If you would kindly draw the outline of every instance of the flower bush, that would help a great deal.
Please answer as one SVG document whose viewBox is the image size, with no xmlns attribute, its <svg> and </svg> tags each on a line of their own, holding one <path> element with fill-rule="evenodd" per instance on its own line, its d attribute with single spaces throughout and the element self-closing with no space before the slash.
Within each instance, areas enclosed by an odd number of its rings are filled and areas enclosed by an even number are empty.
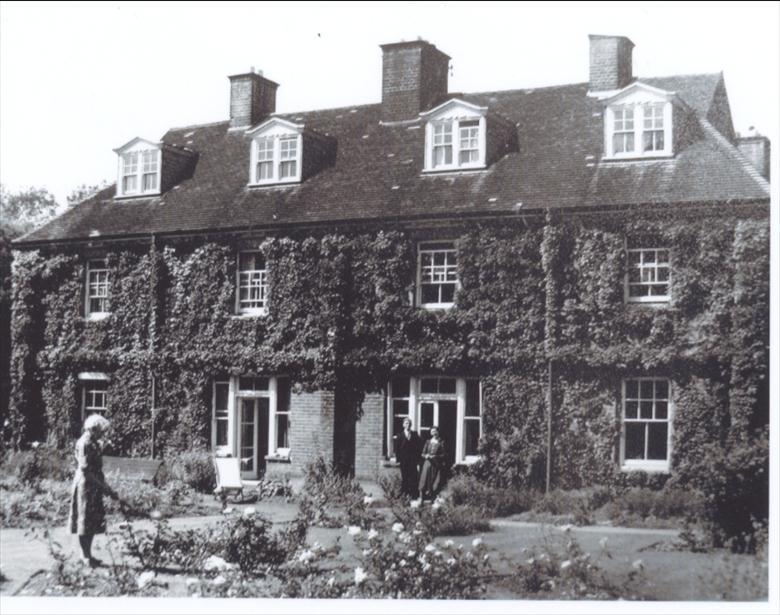
<svg viewBox="0 0 780 615">
<path fill-rule="evenodd" d="M 411 599 L 462 599 L 477 598 L 484 595 L 489 579 L 493 572 L 488 549 L 480 539 L 475 539 L 468 549 L 449 540 L 443 543 L 434 542 L 431 535 L 420 525 L 409 528 L 399 523 L 388 533 L 360 531 L 352 536 L 360 551 L 359 564 L 354 570 L 353 582 L 354 588 L 347 593 L 357 597 Z"/>
</svg>

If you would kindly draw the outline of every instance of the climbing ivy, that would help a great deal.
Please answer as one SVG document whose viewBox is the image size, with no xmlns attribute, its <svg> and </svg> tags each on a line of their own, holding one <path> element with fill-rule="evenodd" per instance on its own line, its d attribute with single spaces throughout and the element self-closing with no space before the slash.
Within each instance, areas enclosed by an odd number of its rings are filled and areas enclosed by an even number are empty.
<svg viewBox="0 0 780 615">
<path fill-rule="evenodd" d="M 698 480 L 692 464 L 710 442 L 744 442 L 767 424 L 768 226 L 765 211 L 720 213 L 713 210 L 684 218 L 649 212 L 571 216 L 546 215 L 450 227 L 445 236 L 458 246 L 460 283 L 456 310 L 424 311 L 412 306 L 417 242 L 423 231 L 361 229 L 340 233 L 257 237 L 253 245 L 266 256 L 270 294 L 268 315 L 250 318 L 235 316 L 236 252 L 244 243 L 214 239 L 197 244 L 183 240 L 112 250 L 106 255 L 112 274 L 111 316 L 100 323 L 83 319 L 85 257 L 77 252 L 18 251 L 14 263 L 11 433 L 18 444 L 44 435 L 61 444 L 77 433 L 79 421 L 78 371 L 105 371 L 112 374 L 110 412 L 122 429 L 113 439 L 118 452 L 148 454 L 152 428 L 157 452 L 208 446 L 213 377 L 248 373 L 285 374 L 308 389 L 335 390 L 342 420 L 359 419 L 362 395 L 382 389 L 392 374 L 440 373 L 479 377 L 483 380 L 483 463 L 475 470 L 494 482 L 518 485 L 543 485 L 545 475 L 548 360 L 553 362 L 553 482 L 566 488 L 598 483 L 662 483 L 664 478 L 619 472 L 620 381 L 627 377 L 654 375 L 671 379 L 675 404 L 672 476 L 678 481 Z M 671 302 L 659 308 L 624 303 L 626 240 L 668 246 L 672 259 Z M 151 413 L 152 377 L 156 392 L 154 425 Z"/>
</svg>

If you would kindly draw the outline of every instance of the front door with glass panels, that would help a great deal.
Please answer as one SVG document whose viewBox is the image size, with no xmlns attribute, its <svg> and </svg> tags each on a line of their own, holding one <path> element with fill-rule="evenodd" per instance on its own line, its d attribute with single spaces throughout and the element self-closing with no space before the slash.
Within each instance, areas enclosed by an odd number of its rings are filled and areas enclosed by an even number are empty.
<svg viewBox="0 0 780 615">
<path fill-rule="evenodd" d="M 258 479 L 264 471 L 268 445 L 268 429 L 269 399 L 265 397 L 241 397 L 237 399 L 238 415 L 238 447 L 242 479 Z"/>
<path fill-rule="evenodd" d="M 424 442 L 430 439 L 431 426 L 438 425 L 440 438 L 444 441 L 445 449 L 445 462 L 447 467 L 454 465 L 456 456 L 457 426 L 457 400 L 441 400 L 421 401 L 419 405 L 420 412 L 419 427 L 420 435 Z"/>
</svg>

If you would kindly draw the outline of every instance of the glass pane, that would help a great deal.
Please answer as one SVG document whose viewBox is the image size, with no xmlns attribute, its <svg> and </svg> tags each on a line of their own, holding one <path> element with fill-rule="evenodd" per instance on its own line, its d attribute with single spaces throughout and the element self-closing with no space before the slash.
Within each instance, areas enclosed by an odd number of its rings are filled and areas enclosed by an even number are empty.
<svg viewBox="0 0 780 615">
<path fill-rule="evenodd" d="M 228 432 L 228 420 L 216 420 L 216 446 L 227 446 L 228 440 L 227 436 Z"/>
<path fill-rule="evenodd" d="M 398 435 L 403 433 L 403 421 L 404 417 L 395 416 L 393 419 L 393 430 L 392 435 Z"/>
<path fill-rule="evenodd" d="M 240 451 L 241 463 L 241 469 L 244 471 L 254 471 L 254 435 L 255 431 L 254 418 L 254 400 L 242 400 L 241 425 L 241 447 Z"/>
<path fill-rule="evenodd" d="M 425 284 L 421 286 L 421 302 L 424 304 L 428 304 L 439 303 L 439 285 Z"/>
<path fill-rule="evenodd" d="M 456 285 L 451 283 L 441 284 L 441 294 L 440 303 L 454 303 L 454 296 Z"/>
<path fill-rule="evenodd" d="M 669 272 L 668 268 L 664 267 L 659 267 L 657 270 L 657 280 L 660 281 L 664 282 L 668 281 L 669 277 Z"/>
<path fill-rule="evenodd" d="M 393 399 L 392 407 L 394 416 L 407 416 L 409 411 L 409 403 L 407 399 Z"/>
<path fill-rule="evenodd" d="M 466 399 L 465 416 L 472 416 L 476 417 L 480 415 L 480 401 L 479 380 L 466 380 Z"/>
<path fill-rule="evenodd" d="M 625 423 L 625 459 L 644 459 L 645 424 L 646 423 Z"/>
<path fill-rule="evenodd" d="M 638 382 L 635 380 L 626 381 L 626 399 L 638 399 Z"/>
<path fill-rule="evenodd" d="M 668 250 L 659 250 L 657 253 L 657 261 L 660 263 L 668 263 L 669 259 Z"/>
<path fill-rule="evenodd" d="M 640 397 L 643 399 L 653 399 L 653 382 L 648 380 L 640 381 Z"/>
<path fill-rule="evenodd" d="M 640 401 L 640 418 L 645 419 L 651 419 L 653 416 L 653 401 Z"/>
<path fill-rule="evenodd" d="M 228 406 L 228 397 L 229 387 L 227 383 L 219 383 L 215 385 L 215 409 L 219 411 L 220 410 L 227 410 Z"/>
<path fill-rule="evenodd" d="M 465 449 L 464 451 L 465 455 L 476 455 L 478 451 L 478 446 L 480 434 L 480 421 L 471 419 L 465 421 Z"/>
<path fill-rule="evenodd" d="M 290 410 L 291 389 L 290 382 L 290 378 L 277 378 L 277 412 L 286 412 Z"/>
<path fill-rule="evenodd" d="M 668 381 L 664 380 L 659 380 L 655 382 L 655 397 L 658 399 L 668 399 Z"/>
<path fill-rule="evenodd" d="M 249 377 L 239 377 L 239 390 L 253 390 L 253 378 Z"/>
<path fill-rule="evenodd" d="M 666 284 L 662 285 L 651 285 L 651 294 L 654 296 L 662 296 L 667 294 L 668 290 L 668 286 Z"/>
<path fill-rule="evenodd" d="M 456 380 L 453 378 L 440 378 L 439 381 L 439 393 L 446 394 L 456 394 Z"/>
<path fill-rule="evenodd" d="M 254 390 L 263 391 L 269 391 L 269 377 L 258 377 L 254 379 Z"/>
<path fill-rule="evenodd" d="M 391 383 L 392 389 L 392 394 L 394 398 L 405 397 L 409 397 L 410 387 L 410 378 L 402 378 L 394 378 Z"/>
<path fill-rule="evenodd" d="M 434 404 L 432 403 L 425 402 L 420 404 L 420 428 L 429 428 L 433 425 L 434 415 Z"/>
<path fill-rule="evenodd" d="M 277 422 L 277 448 L 290 448 L 289 441 L 289 416 L 286 414 L 276 414 Z"/>
<path fill-rule="evenodd" d="M 420 383 L 420 387 L 421 393 L 438 393 L 438 382 L 436 378 L 423 378 Z"/>
<path fill-rule="evenodd" d="M 655 419 L 668 419 L 668 403 L 664 401 L 657 401 L 655 408 Z"/>
<path fill-rule="evenodd" d="M 668 424 L 664 422 L 662 423 L 650 423 L 649 425 L 648 459 L 659 460 L 667 460 L 667 446 Z"/>
<path fill-rule="evenodd" d="M 626 401 L 625 406 L 625 417 L 631 419 L 637 418 L 638 402 L 634 401 Z"/>
</svg>

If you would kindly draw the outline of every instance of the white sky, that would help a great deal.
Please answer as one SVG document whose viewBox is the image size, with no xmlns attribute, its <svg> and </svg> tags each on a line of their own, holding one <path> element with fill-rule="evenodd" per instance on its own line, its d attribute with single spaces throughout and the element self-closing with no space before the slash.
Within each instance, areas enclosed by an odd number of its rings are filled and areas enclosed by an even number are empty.
<svg viewBox="0 0 780 615">
<path fill-rule="evenodd" d="M 450 91 L 484 91 L 583 82 L 588 78 L 588 33 L 623 34 L 634 40 L 634 75 L 647 76 L 724 71 L 736 128 L 744 133 L 750 125 L 771 136 L 778 135 L 779 7 L 777 3 L 505 3 L 460 4 L 447 2 L 382 4 L 356 3 L 289 4 L 277 3 L 139 3 L 117 2 L 27 3 L 3 2 L 0 6 L 0 180 L 12 191 L 28 185 L 46 187 L 62 202 L 75 185 L 115 179 L 116 162 L 112 149 L 137 136 L 158 140 L 169 127 L 227 119 L 229 90 L 227 76 L 255 67 L 280 84 L 276 109 L 281 112 L 376 102 L 380 99 L 382 43 L 425 38 L 453 57 Z"/>
</svg>

